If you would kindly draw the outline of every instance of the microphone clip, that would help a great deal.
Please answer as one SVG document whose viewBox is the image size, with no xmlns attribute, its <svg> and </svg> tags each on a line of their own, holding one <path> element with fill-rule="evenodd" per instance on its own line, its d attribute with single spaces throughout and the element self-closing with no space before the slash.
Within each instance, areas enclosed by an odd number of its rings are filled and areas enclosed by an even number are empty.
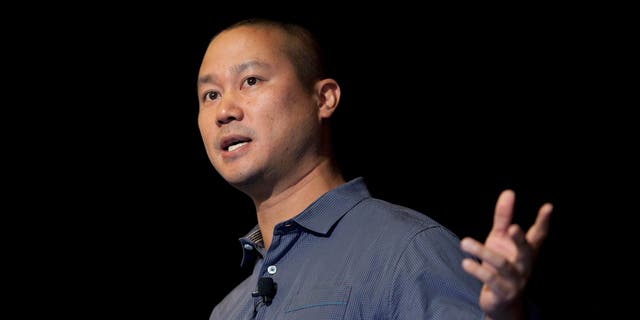
<svg viewBox="0 0 640 320">
<path fill-rule="evenodd" d="M 258 281 L 257 289 L 251 293 L 252 297 L 262 297 L 262 301 L 265 305 L 269 305 L 273 299 L 276 293 L 277 289 L 277 285 L 272 278 L 268 277 L 260 277 Z"/>
</svg>

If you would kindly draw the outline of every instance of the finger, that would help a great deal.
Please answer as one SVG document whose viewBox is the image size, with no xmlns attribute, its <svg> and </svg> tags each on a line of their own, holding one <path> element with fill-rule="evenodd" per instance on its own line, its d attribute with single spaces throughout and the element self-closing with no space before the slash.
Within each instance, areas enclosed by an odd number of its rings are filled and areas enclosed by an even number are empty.
<svg viewBox="0 0 640 320">
<path fill-rule="evenodd" d="M 515 257 L 513 257 L 512 263 L 513 267 L 522 275 L 528 276 L 529 273 L 532 267 L 532 263 L 533 257 L 532 249 L 527 242 L 525 235 L 523 231 L 519 226 L 514 224 L 510 226 L 508 231 L 509 235 L 516 247 L 517 252 Z"/>
<path fill-rule="evenodd" d="M 498 198 L 496 205 L 494 216 L 492 231 L 496 232 L 505 233 L 507 229 L 511 223 L 513 215 L 513 210 L 515 199 L 515 193 L 511 190 L 507 189 L 502 192 Z"/>
<path fill-rule="evenodd" d="M 551 203 L 545 203 L 539 210 L 535 223 L 529 229 L 526 234 L 526 240 L 533 248 L 537 250 L 540 246 L 546 237 L 548 233 L 550 217 L 553 207 Z"/>
<path fill-rule="evenodd" d="M 528 246 L 527 240 L 523 231 L 517 224 L 514 224 L 509 227 L 508 232 L 508 233 L 510 237 L 519 249 L 525 246 L 529 247 Z"/>
<path fill-rule="evenodd" d="M 461 241 L 461 246 L 462 250 L 475 256 L 495 269 L 501 274 L 512 276 L 514 276 L 515 269 L 513 267 L 510 263 L 503 255 L 499 254 L 488 248 L 481 243 L 471 238 L 467 237 Z"/>
<path fill-rule="evenodd" d="M 482 265 L 472 259 L 466 258 L 462 260 L 462 266 L 465 271 L 479 280 L 483 283 L 492 291 L 498 296 L 506 296 L 510 290 L 509 282 L 500 277 L 496 271 Z"/>
</svg>

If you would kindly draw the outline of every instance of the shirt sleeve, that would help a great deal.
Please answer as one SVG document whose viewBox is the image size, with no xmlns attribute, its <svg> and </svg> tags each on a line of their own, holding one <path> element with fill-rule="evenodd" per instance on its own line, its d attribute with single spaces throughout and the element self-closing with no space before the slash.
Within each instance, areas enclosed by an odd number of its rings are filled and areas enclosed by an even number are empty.
<svg viewBox="0 0 640 320">
<path fill-rule="evenodd" d="M 428 228 L 417 232 L 408 242 L 399 258 L 391 278 L 392 282 L 389 294 L 389 319 L 482 319 L 484 315 L 478 305 L 479 294 L 482 283 L 465 272 L 461 266 L 462 259 L 466 256 L 459 246 L 459 240 L 455 235 L 442 226 Z"/>
</svg>

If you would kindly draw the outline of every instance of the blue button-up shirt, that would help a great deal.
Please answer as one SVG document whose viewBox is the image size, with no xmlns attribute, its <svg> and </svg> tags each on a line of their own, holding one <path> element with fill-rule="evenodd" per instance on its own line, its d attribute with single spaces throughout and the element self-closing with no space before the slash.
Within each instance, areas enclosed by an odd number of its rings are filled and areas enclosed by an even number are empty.
<svg viewBox="0 0 640 320">
<path fill-rule="evenodd" d="M 461 262 L 465 255 L 459 247 L 459 240 L 451 231 L 419 212 L 371 197 L 361 177 L 357 178 L 326 193 L 295 217 L 276 225 L 271 246 L 265 251 L 262 245 L 262 237 L 257 227 L 240 239 L 244 252 L 242 264 L 254 263 L 253 273 L 224 298 L 213 310 L 210 320 L 258 319 L 308 319 L 481 319 L 483 315 L 478 306 L 478 299 L 481 283 L 461 269 Z M 260 277 L 271 277 L 276 286 L 271 303 L 265 304 L 260 296 L 252 297 Z"/>
</svg>

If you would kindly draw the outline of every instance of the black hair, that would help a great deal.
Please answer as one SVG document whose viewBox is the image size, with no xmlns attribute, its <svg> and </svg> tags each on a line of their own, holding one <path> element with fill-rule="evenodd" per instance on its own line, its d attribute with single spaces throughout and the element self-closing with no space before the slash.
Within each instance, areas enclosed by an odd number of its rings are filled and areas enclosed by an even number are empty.
<svg viewBox="0 0 640 320">
<path fill-rule="evenodd" d="M 283 50 L 290 59 L 295 68 L 298 78 L 305 87 L 311 90 L 316 81 L 326 77 L 325 62 L 323 53 L 318 41 L 312 33 L 307 29 L 297 24 L 281 22 L 273 20 L 258 18 L 252 18 L 239 21 L 224 29 L 222 32 L 244 26 L 264 26 L 274 28 L 283 31 L 293 41 L 285 41 Z"/>
</svg>

